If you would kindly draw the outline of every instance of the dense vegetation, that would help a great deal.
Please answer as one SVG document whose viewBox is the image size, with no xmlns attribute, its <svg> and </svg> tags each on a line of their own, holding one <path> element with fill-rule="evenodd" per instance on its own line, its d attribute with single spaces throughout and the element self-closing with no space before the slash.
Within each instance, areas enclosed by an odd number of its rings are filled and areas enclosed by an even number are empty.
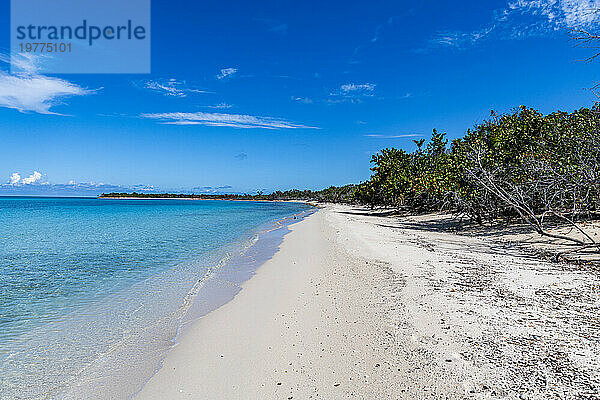
<svg viewBox="0 0 600 400">
<path fill-rule="evenodd" d="M 561 238 L 583 245 L 596 246 L 595 241 L 581 230 L 577 222 L 595 215 L 600 206 L 600 107 L 584 108 L 572 113 L 556 112 L 545 116 L 534 110 L 523 106 L 508 115 L 498 115 L 492 112 L 491 118 L 467 131 L 464 137 L 454 140 L 449 146 L 444 134 L 434 131 L 430 141 L 425 145 L 424 141 L 415 141 L 418 150 L 411 152 L 392 148 L 383 150 L 373 157 L 372 178 L 360 185 L 355 195 L 356 201 L 373 206 L 393 207 L 413 212 L 444 210 L 464 214 L 479 222 L 501 218 L 519 217 L 541 234 L 551 236 L 544 224 L 550 219 L 559 220 L 572 226 L 580 234 Z"/>
</svg>

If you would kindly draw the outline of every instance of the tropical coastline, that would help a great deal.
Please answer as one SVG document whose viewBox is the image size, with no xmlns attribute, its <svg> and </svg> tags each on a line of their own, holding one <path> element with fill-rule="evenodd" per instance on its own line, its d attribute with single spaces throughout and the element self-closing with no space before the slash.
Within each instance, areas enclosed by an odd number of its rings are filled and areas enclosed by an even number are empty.
<svg viewBox="0 0 600 400">
<path fill-rule="evenodd" d="M 0 344 L 0 400 L 306 400 L 547 400 L 600 400 L 600 82 L 600 0 L 394 1 L 290 1 L 8 0 L 0 6 L 5 35 L 0 39 Z"/>
<path fill-rule="evenodd" d="M 14 236 L 20 234 L 20 225 L 2 227 L 2 235 L 8 239 L 8 244 L 0 259 L 3 276 L 20 268 L 31 272 L 22 274 L 23 284 L 14 278 L 4 290 L 2 308 L 5 329 L 0 336 L 0 397 L 17 399 L 68 398 L 126 398 L 132 395 L 154 371 L 175 340 L 181 326 L 221 306 L 235 296 L 241 283 L 252 276 L 256 268 L 275 252 L 289 224 L 300 221 L 313 208 L 302 204 L 283 203 L 177 202 L 160 200 L 142 204 L 129 200 L 99 204 L 97 199 L 1 198 L 0 210 L 12 219 L 24 218 L 21 223 L 43 227 L 17 248 Z M 16 290 L 20 286 L 27 286 L 28 276 L 46 273 L 52 268 L 60 268 L 57 278 L 47 277 L 45 281 L 25 290 Z M 43 236 L 51 252 L 44 250 L 41 257 L 33 257 L 31 252 L 39 252 L 39 235 Z M 62 236 L 46 236 L 45 229 L 61 230 Z M 78 239 L 76 235 L 80 227 L 86 227 L 87 237 Z M 24 216 L 30 209 L 37 209 L 36 215 Z"/>
<path fill-rule="evenodd" d="M 162 368 L 165 358 L 173 347 L 178 345 L 182 334 L 192 325 L 202 318 L 227 304 L 239 294 L 244 283 L 253 277 L 259 267 L 276 253 L 279 245 L 288 232 L 291 225 L 300 222 L 314 211 L 309 209 L 284 217 L 257 229 L 253 239 L 234 251 L 212 268 L 207 275 L 200 280 L 191 288 L 184 301 L 185 308 L 171 328 L 174 333 L 162 351 L 155 349 L 150 352 L 147 346 L 136 355 L 136 366 L 129 360 L 124 360 L 129 356 L 122 354 L 112 359 L 106 355 L 102 357 L 101 363 L 78 375 L 77 379 L 60 395 L 60 399 L 71 399 L 92 398 L 99 399 L 134 398 L 144 385 Z M 161 322 L 168 325 L 168 320 Z M 118 366 L 119 361 L 124 364 Z"/>
<path fill-rule="evenodd" d="M 506 247 L 502 252 L 497 252 L 498 241 L 479 235 L 463 235 L 432 228 L 432 224 L 448 225 L 446 218 L 390 218 L 356 207 L 329 205 L 292 227 L 277 253 L 265 263 L 232 301 L 189 326 L 165 359 L 162 368 L 148 381 L 135 399 L 225 398 L 230 399 L 257 398 L 424 398 L 430 395 L 452 399 L 477 398 L 595 398 L 600 388 L 600 376 L 597 298 L 598 276 L 591 270 L 569 268 L 540 260 L 517 248 Z"/>
</svg>

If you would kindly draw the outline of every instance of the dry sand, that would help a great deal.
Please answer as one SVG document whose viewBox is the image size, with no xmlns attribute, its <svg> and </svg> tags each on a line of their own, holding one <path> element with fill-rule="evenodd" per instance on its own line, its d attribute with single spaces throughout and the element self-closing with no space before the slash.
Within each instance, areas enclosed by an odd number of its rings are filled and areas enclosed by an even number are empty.
<svg viewBox="0 0 600 400">
<path fill-rule="evenodd" d="M 490 237 L 459 235 L 444 231 L 434 224 L 416 219 L 381 217 L 357 208 L 328 206 L 292 227 L 278 251 L 243 287 L 242 291 L 229 303 L 187 327 L 157 373 L 149 381 L 135 399 L 426 399 L 501 398 L 505 399 L 600 398 L 600 279 L 597 271 L 542 261 L 517 247 Z"/>
</svg>

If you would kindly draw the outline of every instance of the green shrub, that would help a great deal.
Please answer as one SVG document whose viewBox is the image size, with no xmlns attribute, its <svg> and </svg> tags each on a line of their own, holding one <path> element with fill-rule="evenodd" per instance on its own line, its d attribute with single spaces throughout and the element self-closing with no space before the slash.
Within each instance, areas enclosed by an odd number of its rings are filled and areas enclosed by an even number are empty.
<svg viewBox="0 0 600 400">
<path fill-rule="evenodd" d="M 390 148 L 381 151 L 372 158 L 372 176 L 368 181 L 361 184 L 355 194 L 355 200 L 369 205 L 395 207 L 415 212 L 445 210 L 464 213 L 477 220 L 528 215 L 536 223 L 548 215 L 564 219 L 574 220 L 597 212 L 600 198 L 600 107 L 584 108 L 571 113 L 557 112 L 545 116 L 533 109 L 522 106 L 513 112 L 505 115 L 492 114 L 490 119 L 467 131 L 463 137 L 453 141 L 448 150 L 446 136 L 434 130 L 430 140 L 424 147 L 424 141 L 415 141 L 417 149 L 413 152 Z"/>
</svg>

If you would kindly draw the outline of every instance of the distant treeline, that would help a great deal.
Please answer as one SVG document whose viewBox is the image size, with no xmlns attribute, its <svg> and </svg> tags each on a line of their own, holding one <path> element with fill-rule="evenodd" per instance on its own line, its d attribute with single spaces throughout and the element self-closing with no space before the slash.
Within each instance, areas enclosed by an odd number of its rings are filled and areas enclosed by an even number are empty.
<svg viewBox="0 0 600 400">
<path fill-rule="evenodd" d="M 218 200 L 241 200 L 264 201 L 288 201 L 293 200 L 304 201 L 327 202 L 337 203 L 350 202 L 354 201 L 354 195 L 357 185 L 348 185 L 343 187 L 332 187 L 318 191 L 304 190 L 298 190 L 276 191 L 269 194 L 265 194 L 261 192 L 253 195 L 249 194 L 185 194 L 163 193 L 107 193 L 100 196 L 102 198 L 168 198 L 191 199 Z"/>
</svg>

